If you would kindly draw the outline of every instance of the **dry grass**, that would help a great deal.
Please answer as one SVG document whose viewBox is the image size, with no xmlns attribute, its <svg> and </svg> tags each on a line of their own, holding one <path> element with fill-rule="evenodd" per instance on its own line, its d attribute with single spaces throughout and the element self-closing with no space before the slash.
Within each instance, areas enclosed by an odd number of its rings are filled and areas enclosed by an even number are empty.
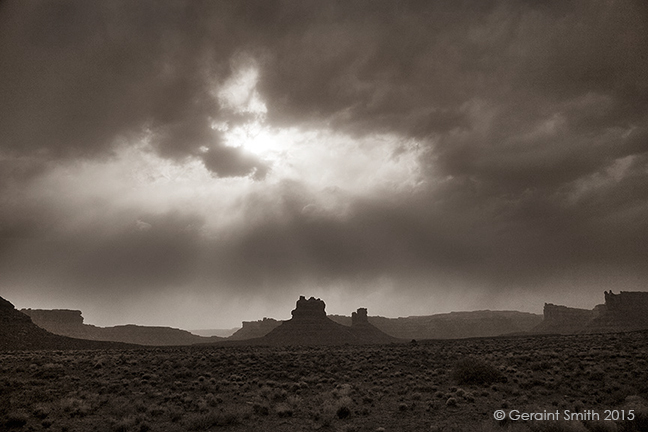
<svg viewBox="0 0 648 432">
<path fill-rule="evenodd" d="M 239 348 L 183 348 L 95 351 L 45 351 L 0 353 L 0 430 L 102 431 L 111 432 L 250 430 L 270 431 L 329 430 L 333 431 L 420 430 L 461 431 L 648 431 L 648 370 L 648 337 L 644 332 L 621 335 L 480 339 L 383 346 L 351 347 Z M 496 422 L 492 418 L 494 409 L 529 410 L 634 409 L 636 420 L 551 422 L 515 421 Z"/>
</svg>

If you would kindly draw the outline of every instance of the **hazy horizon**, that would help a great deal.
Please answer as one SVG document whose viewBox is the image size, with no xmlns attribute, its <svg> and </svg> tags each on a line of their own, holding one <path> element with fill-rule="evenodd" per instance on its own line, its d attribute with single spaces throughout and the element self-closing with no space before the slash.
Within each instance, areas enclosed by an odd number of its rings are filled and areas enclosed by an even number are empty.
<svg viewBox="0 0 648 432">
<path fill-rule="evenodd" d="M 153 322 L 111 322 L 104 324 L 98 324 L 87 319 L 86 314 L 81 310 L 82 315 L 84 319 L 84 324 L 99 326 L 104 327 L 135 324 L 146 326 L 159 326 L 180 328 L 191 332 L 196 331 L 221 330 L 223 331 L 241 328 L 243 321 L 260 321 L 267 318 L 283 321 L 291 319 L 291 312 L 295 306 L 294 304 L 287 309 L 288 312 L 282 314 L 283 318 L 278 318 L 274 316 L 265 315 L 239 321 L 238 325 L 230 327 L 203 327 L 197 328 L 193 327 L 189 328 L 180 326 L 169 326 L 157 324 Z M 368 313 L 369 316 L 380 316 L 386 318 L 403 318 L 421 316 L 444 315 L 454 313 L 482 312 L 486 311 L 505 312 L 517 312 L 530 313 L 542 315 L 542 307 L 539 312 L 535 312 L 509 309 L 504 310 L 500 309 L 484 309 L 456 310 L 441 312 L 426 313 L 406 315 L 384 315 Z M 37 308 L 25 306 L 18 306 L 14 304 L 17 310 L 26 309 L 51 310 L 71 310 L 71 308 L 60 307 L 54 308 Z M 352 312 L 356 312 L 358 308 L 354 308 L 352 311 L 345 313 L 342 312 L 338 313 L 329 312 L 327 304 L 326 311 L 327 315 L 345 316 L 351 317 Z"/>
<path fill-rule="evenodd" d="M 648 5 L 640 1 L 469 1 L 449 2 L 184 1 L 38 2 L 8 1 L 0 3 L 0 235 L 0 295 L 20 309 L 81 309 L 86 323 L 107 326 L 129 323 L 195 329 L 225 329 L 265 317 L 288 319 L 299 295 L 322 297 L 330 314 L 347 315 L 362 306 L 371 314 L 393 317 L 489 309 L 541 313 L 545 302 L 589 309 L 604 301 L 602 292 L 647 290 L 648 269 Z"/>
</svg>

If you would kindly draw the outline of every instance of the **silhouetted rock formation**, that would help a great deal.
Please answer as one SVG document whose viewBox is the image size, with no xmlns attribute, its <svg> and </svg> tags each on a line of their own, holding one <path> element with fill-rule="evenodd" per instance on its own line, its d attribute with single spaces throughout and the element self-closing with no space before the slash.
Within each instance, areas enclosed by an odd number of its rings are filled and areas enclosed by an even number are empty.
<svg viewBox="0 0 648 432">
<path fill-rule="evenodd" d="M 79 326 L 84 324 L 84 319 L 80 310 L 56 309 L 52 310 L 30 309 L 22 309 L 21 312 L 25 313 L 31 317 L 33 322 L 46 322 L 49 326 L 54 327 L 59 326 L 63 328 Z"/>
<path fill-rule="evenodd" d="M 373 325 L 369 323 L 368 319 L 367 308 L 359 308 L 357 311 L 352 313 L 351 320 L 351 329 L 355 335 L 361 339 L 375 341 L 372 343 L 388 343 L 393 342 L 396 338 L 385 333 L 380 330 Z"/>
<path fill-rule="evenodd" d="M 125 325 L 110 327 L 99 327 L 92 325 L 84 324 L 81 311 L 75 310 L 64 310 L 60 309 L 54 310 L 23 309 L 20 311 L 31 317 L 34 323 L 40 327 L 54 334 L 76 338 L 101 341 L 110 341 L 155 346 L 167 346 L 190 345 L 200 343 L 215 342 L 223 339 L 215 336 L 209 337 L 202 337 L 180 329 L 165 327 Z"/>
<path fill-rule="evenodd" d="M 360 344 L 378 344 L 394 342 L 399 342 L 399 340 L 384 333 L 367 323 L 360 323 L 350 327 L 339 324 L 326 317 L 324 301 L 312 297 L 307 299 L 302 295 L 297 302 L 296 307 L 292 312 L 292 318 L 277 327 L 261 338 L 243 341 L 250 344 L 278 346 L 293 345 L 329 345 Z"/>
<path fill-rule="evenodd" d="M 119 343 L 90 341 L 71 338 L 53 334 L 41 328 L 34 324 L 29 316 L 15 309 L 12 303 L 0 297 L 0 350 L 29 350 L 52 349 L 60 350 L 67 349 L 101 349 L 132 348 L 135 346 Z"/>
<path fill-rule="evenodd" d="M 88 327 L 95 327 L 85 325 L 81 310 L 53 309 L 55 310 L 27 309 L 21 309 L 21 312 L 29 316 L 36 325 L 54 334 L 76 338 L 87 339 L 97 339 L 92 336 L 92 331 Z"/>
<path fill-rule="evenodd" d="M 605 304 L 597 305 L 593 310 L 579 309 L 545 303 L 543 322 L 531 331 L 534 333 L 556 333 L 561 334 L 621 332 L 648 329 L 648 292 L 627 292 L 623 291 L 617 294 L 611 292 L 605 292 Z"/>
<path fill-rule="evenodd" d="M 531 331 L 535 333 L 546 334 L 572 334 L 581 331 L 590 322 L 597 317 L 600 309 L 596 309 L 590 310 L 586 309 L 572 308 L 560 305 L 556 305 L 549 303 L 545 303 L 543 311 L 544 317 L 543 321 Z"/>
<path fill-rule="evenodd" d="M 367 316 L 368 322 L 386 334 L 403 339 L 411 340 L 463 338 L 476 337 L 488 337 L 514 333 L 527 332 L 542 321 L 542 315 L 515 311 L 471 311 L 469 312 L 455 312 L 425 316 L 417 316 L 394 318 L 389 318 L 378 316 Z M 344 326 L 353 324 L 354 317 L 332 315 L 328 317 Z"/>
<path fill-rule="evenodd" d="M 356 310 L 358 311 L 352 313 L 351 318 L 351 322 L 352 326 L 359 325 L 369 324 L 367 310 L 366 308 L 360 308 Z"/>
<path fill-rule="evenodd" d="M 618 294 L 615 294 L 610 291 L 605 293 L 605 305 L 601 305 L 599 314 L 585 326 L 584 332 L 591 333 L 616 332 L 639 330 L 644 329 L 648 329 L 648 292 L 630 292 L 622 291 Z"/>
<path fill-rule="evenodd" d="M 244 340 L 258 338 L 264 336 L 277 327 L 282 324 L 282 322 L 271 318 L 265 318 L 264 316 L 263 320 L 253 321 L 242 321 L 242 328 L 237 331 L 228 338 L 230 340 Z"/>
</svg>

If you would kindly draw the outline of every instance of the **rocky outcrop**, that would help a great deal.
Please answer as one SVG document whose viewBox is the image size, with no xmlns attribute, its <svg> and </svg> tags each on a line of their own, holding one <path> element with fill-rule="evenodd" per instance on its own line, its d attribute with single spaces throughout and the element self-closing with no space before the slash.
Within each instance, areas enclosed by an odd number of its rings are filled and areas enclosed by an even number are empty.
<svg viewBox="0 0 648 432">
<path fill-rule="evenodd" d="M 222 338 L 214 336 L 210 337 L 202 337 L 180 329 L 166 327 L 127 325 L 108 327 L 101 327 L 85 324 L 80 310 L 52 310 L 22 309 L 21 312 L 31 317 L 34 323 L 40 327 L 52 333 L 64 336 L 89 340 L 121 342 L 141 345 L 160 346 L 177 346 L 220 341 Z"/>
<path fill-rule="evenodd" d="M 358 311 L 352 313 L 351 318 L 351 325 L 353 326 L 369 324 L 368 317 L 367 309 L 365 308 L 360 308 L 356 310 Z"/>
<path fill-rule="evenodd" d="M 467 338 L 472 337 L 488 337 L 514 333 L 527 332 L 542 321 L 542 315 L 515 311 L 487 311 L 455 312 L 425 316 L 417 316 L 394 318 L 389 318 L 378 316 L 367 316 L 368 322 L 386 334 L 407 340 Z M 352 325 L 354 317 L 331 315 L 331 319 L 343 325 Z"/>
<path fill-rule="evenodd" d="M 600 308 L 596 308 L 592 310 L 567 307 L 560 305 L 556 305 L 549 303 L 545 303 L 543 311 L 544 319 L 538 326 L 533 329 L 533 333 L 544 334 L 572 334 L 580 331 L 599 315 Z"/>
<path fill-rule="evenodd" d="M 36 325 L 54 334 L 76 338 L 94 340 L 98 340 L 94 335 L 94 330 L 98 328 L 84 324 L 84 319 L 80 310 L 54 309 L 55 310 L 32 309 L 21 309 L 21 312 L 29 316 Z"/>
<path fill-rule="evenodd" d="M 389 335 L 380 330 L 368 321 L 368 314 L 366 308 L 359 308 L 357 311 L 352 313 L 351 318 L 351 331 L 359 338 L 365 340 L 370 340 L 374 343 L 387 343 L 394 342 L 397 338 Z"/>
<path fill-rule="evenodd" d="M 53 334 L 34 324 L 29 316 L 15 309 L 14 305 L 8 301 L 0 297 L 0 350 L 30 350 L 53 349 L 59 350 L 72 349 L 102 349 L 133 348 L 134 346 L 120 343 L 100 342 L 76 339 Z"/>
<path fill-rule="evenodd" d="M 30 309 L 23 309 L 20 311 L 30 316 L 34 322 L 38 322 L 45 323 L 53 327 L 57 326 L 66 327 L 72 327 L 84 324 L 84 319 L 80 310 L 56 309 L 52 310 Z"/>
<path fill-rule="evenodd" d="M 233 334 L 227 339 L 234 340 L 244 340 L 258 338 L 264 336 L 274 329 L 279 326 L 283 322 L 270 318 L 265 318 L 264 316 L 263 320 L 253 321 L 243 321 L 241 329 L 240 329 Z"/>
<path fill-rule="evenodd" d="M 621 332 L 648 329 L 648 292 L 629 292 L 621 291 L 618 295 L 611 292 L 605 292 L 605 304 L 598 305 L 592 310 L 572 308 L 553 304 L 545 304 L 543 322 L 531 331 L 534 333 L 554 333 L 561 334 Z"/>
<path fill-rule="evenodd" d="M 345 326 L 333 321 L 326 316 L 325 309 L 325 303 L 321 299 L 312 297 L 307 299 L 302 295 L 297 302 L 296 307 L 292 312 L 292 318 L 284 322 L 261 338 L 244 341 L 247 343 L 257 345 L 283 346 L 288 345 L 312 345 L 379 344 L 399 341 L 397 339 L 385 334 L 368 323 L 362 323 L 362 318 L 353 326 Z M 366 315 L 366 308 L 363 313 Z"/>
<path fill-rule="evenodd" d="M 610 291 L 605 293 L 605 305 L 601 305 L 600 311 L 595 318 L 586 324 L 582 332 L 589 333 L 620 332 L 648 329 L 648 292 L 630 292 L 622 291 L 618 294 L 615 294 Z"/>
<path fill-rule="evenodd" d="M 312 297 L 308 299 L 301 295 L 296 304 L 296 308 L 291 313 L 292 317 L 297 321 L 312 320 L 318 321 L 326 318 L 325 306 L 325 302 L 318 298 Z"/>
</svg>

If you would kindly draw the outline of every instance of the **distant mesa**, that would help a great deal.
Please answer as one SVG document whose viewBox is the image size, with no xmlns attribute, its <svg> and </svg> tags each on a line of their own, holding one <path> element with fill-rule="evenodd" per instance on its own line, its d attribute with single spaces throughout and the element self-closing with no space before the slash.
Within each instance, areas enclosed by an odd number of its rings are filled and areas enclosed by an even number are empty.
<svg viewBox="0 0 648 432">
<path fill-rule="evenodd" d="M 36 325 L 52 333 L 63 336 L 89 340 L 118 342 L 154 346 L 177 346 L 220 341 L 224 339 L 215 336 L 207 337 L 202 337 L 180 329 L 165 327 L 131 325 L 123 325 L 111 327 L 101 327 L 85 324 L 81 311 L 60 309 L 49 310 L 31 309 L 23 309 L 20 311 L 29 316 Z"/>
<path fill-rule="evenodd" d="M 52 333 L 64 336 L 79 338 L 87 338 L 89 332 L 86 327 L 93 327 L 84 325 L 84 319 L 80 310 L 56 309 L 51 310 L 35 309 L 21 309 L 22 313 L 29 316 L 34 323 L 40 327 Z"/>
<path fill-rule="evenodd" d="M 568 334 L 621 332 L 648 329 L 648 292 L 632 292 L 622 291 L 618 294 L 605 292 L 605 302 L 590 310 L 545 303 L 543 315 L 512 311 L 488 311 L 456 312 L 426 316 L 415 316 L 396 318 L 369 316 L 366 308 L 359 308 L 349 316 L 327 315 L 325 302 L 319 298 L 300 296 L 290 320 L 280 321 L 271 318 L 243 323 L 242 327 L 228 338 L 204 337 L 177 328 L 128 325 L 101 327 L 85 324 L 81 311 L 61 309 L 52 310 L 24 309 L 18 312 L 8 300 L 0 298 L 0 350 L 43 349 L 84 349 L 126 347 L 137 346 L 132 344 L 156 346 L 210 344 L 283 346 L 288 345 L 348 345 L 397 343 L 411 340 L 486 337 L 513 334 Z"/>
<path fill-rule="evenodd" d="M 648 329 L 648 292 L 633 292 L 621 291 L 618 295 L 606 290 L 604 297 L 606 303 L 598 305 L 591 310 L 573 308 L 547 303 L 544 307 L 544 319 L 538 326 L 533 329 L 531 333 L 554 334 L 601 333 L 630 331 Z"/>
<path fill-rule="evenodd" d="M 265 317 L 261 320 L 255 321 L 242 321 L 242 327 L 230 336 L 227 340 L 245 340 L 263 337 L 275 328 L 282 324 L 282 321 L 277 320 Z"/>
<path fill-rule="evenodd" d="M 366 308 L 360 308 L 350 316 L 336 315 L 325 315 L 324 302 L 318 299 L 308 300 L 304 296 L 298 300 L 296 309 L 292 312 L 292 316 L 307 317 L 321 317 L 325 316 L 332 321 L 347 327 L 370 324 L 385 334 L 397 339 L 412 340 L 482 337 L 488 337 L 514 333 L 526 333 L 541 323 L 543 319 L 542 315 L 524 312 L 512 311 L 481 311 L 455 312 L 425 316 L 415 316 L 396 318 L 389 318 L 378 316 L 369 316 Z M 246 340 L 262 337 L 283 323 L 270 317 L 257 321 L 243 321 L 241 329 L 232 335 L 228 340 Z"/>
<path fill-rule="evenodd" d="M 599 306 L 601 312 L 585 326 L 584 332 L 589 333 L 618 332 L 648 329 L 648 292 L 632 292 L 622 291 L 618 294 L 615 294 L 610 291 L 605 293 L 605 304 Z"/>
<path fill-rule="evenodd" d="M 205 337 L 218 336 L 218 337 L 227 338 L 233 335 L 233 334 L 241 329 L 239 326 L 235 328 L 225 329 L 195 329 L 189 330 L 192 334 Z"/>
<path fill-rule="evenodd" d="M 601 304 L 592 310 L 575 308 L 549 303 L 545 303 L 543 310 L 544 319 L 539 325 L 532 330 L 534 333 L 551 334 L 571 334 L 579 332 L 601 313 Z"/>
<path fill-rule="evenodd" d="M 394 318 L 388 318 L 380 316 L 366 316 L 368 322 L 383 332 L 394 337 L 407 340 L 442 339 L 453 339 L 477 337 L 489 337 L 507 334 L 527 332 L 539 324 L 544 318 L 540 315 L 531 313 L 514 311 L 494 311 L 485 310 L 481 311 L 454 312 L 423 316 L 414 316 Z M 359 311 L 350 317 L 338 315 L 328 316 L 334 321 L 344 325 L 351 325 L 359 319 L 364 320 L 364 311 Z"/>
<path fill-rule="evenodd" d="M 102 349 L 133 348 L 137 346 L 120 343 L 103 342 L 84 340 L 56 335 L 41 328 L 32 322 L 32 319 L 27 315 L 15 309 L 14 305 L 8 301 L 0 297 L 0 351 L 13 350 L 30 350 L 53 349 L 57 350 L 72 349 Z"/>
</svg>

